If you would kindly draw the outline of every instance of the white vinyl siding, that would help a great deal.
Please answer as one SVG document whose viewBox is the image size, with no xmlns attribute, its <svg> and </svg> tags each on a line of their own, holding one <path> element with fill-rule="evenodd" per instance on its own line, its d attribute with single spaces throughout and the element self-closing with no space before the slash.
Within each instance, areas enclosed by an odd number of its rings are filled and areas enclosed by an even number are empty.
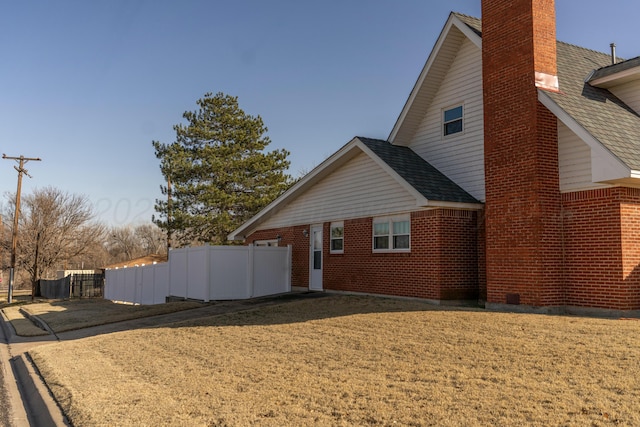
<svg viewBox="0 0 640 427">
<path fill-rule="evenodd" d="M 406 146 L 411 142 L 417 128 L 425 115 L 435 96 L 442 81 L 449 71 L 451 65 L 457 56 L 461 43 L 468 38 L 456 25 L 446 26 L 443 34 L 444 38 L 439 38 L 417 82 L 403 110 L 399 119 L 390 136 L 391 142 L 399 145 Z M 467 28 L 466 24 L 460 23 L 463 28 Z"/>
<path fill-rule="evenodd" d="M 416 199 L 411 195 L 363 152 L 350 160 L 346 164 L 318 183 L 262 224 L 259 229 L 266 229 L 303 224 L 320 223 L 328 221 L 369 217 L 416 210 Z"/>
<path fill-rule="evenodd" d="M 640 80 L 634 81 L 610 88 L 609 90 L 629 106 L 637 113 L 640 114 Z"/>
<path fill-rule="evenodd" d="M 592 181 L 591 148 L 565 125 L 558 121 L 558 154 L 560 189 L 561 192 L 565 192 L 608 187 L 608 186 L 591 182 Z"/>
<path fill-rule="evenodd" d="M 483 121 L 481 50 L 466 38 L 461 45 L 460 49 L 414 136 L 409 145 L 414 151 L 481 202 L 485 200 L 484 173 Z M 457 105 L 464 105 L 464 132 L 443 137 L 442 126 L 442 110 Z"/>
</svg>

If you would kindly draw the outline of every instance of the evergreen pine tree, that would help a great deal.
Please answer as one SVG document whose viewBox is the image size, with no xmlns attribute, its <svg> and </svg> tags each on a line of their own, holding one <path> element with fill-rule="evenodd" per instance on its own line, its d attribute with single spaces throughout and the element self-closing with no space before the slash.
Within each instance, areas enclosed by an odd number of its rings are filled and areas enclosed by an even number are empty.
<svg viewBox="0 0 640 427">
<path fill-rule="evenodd" d="M 289 152 L 283 149 L 270 151 L 264 151 L 271 141 L 265 134 L 267 130 L 261 117 L 248 115 L 239 106 L 237 98 L 221 93 L 208 93 L 197 101 L 198 111 L 186 111 L 183 116 L 187 123 L 174 126 L 176 140 L 169 144 L 153 141 L 156 156 L 160 161 L 160 169 L 170 185 L 170 197 L 164 200 L 156 200 L 155 208 L 159 215 L 154 221 L 159 227 L 171 233 L 174 247 L 196 243 L 226 244 L 228 234 L 285 191 L 292 184 L 292 178 L 286 172 L 290 163 L 287 159 Z M 164 184 L 161 188 L 163 195 L 168 195 L 169 188 Z"/>
</svg>

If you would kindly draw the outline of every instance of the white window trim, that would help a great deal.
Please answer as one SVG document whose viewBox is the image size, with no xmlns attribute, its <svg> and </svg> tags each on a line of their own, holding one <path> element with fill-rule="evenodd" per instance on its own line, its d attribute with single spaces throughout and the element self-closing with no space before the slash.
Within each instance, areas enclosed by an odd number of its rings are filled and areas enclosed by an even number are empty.
<svg viewBox="0 0 640 427">
<path fill-rule="evenodd" d="M 373 253 L 407 253 L 411 252 L 411 219 L 410 214 L 404 214 L 402 215 L 380 217 L 374 217 L 372 223 L 371 231 L 372 239 L 371 245 Z M 393 249 L 393 222 L 400 222 L 403 221 L 409 221 L 409 248 Z M 375 224 L 381 223 L 385 223 L 385 222 L 389 224 L 389 248 L 381 249 L 375 249 L 375 235 L 374 230 Z"/>
<path fill-rule="evenodd" d="M 345 239 L 344 238 L 344 222 L 342 221 L 336 221 L 338 222 L 334 222 L 330 223 L 329 238 L 329 245 L 330 253 L 333 254 L 343 254 L 344 252 Z M 342 227 L 343 233 L 341 240 L 342 240 L 342 249 L 340 250 L 333 250 L 332 247 L 332 241 L 334 240 L 332 234 L 332 230 L 336 227 Z M 337 240 L 339 239 L 334 239 Z"/>
<path fill-rule="evenodd" d="M 465 120 L 465 111 L 466 109 L 464 103 L 460 102 L 460 103 L 453 104 L 447 107 L 441 109 L 441 135 L 443 139 L 453 138 L 457 136 L 464 135 L 466 129 Z M 447 123 L 444 118 L 445 116 L 445 112 L 459 107 L 463 108 L 462 109 L 462 115 L 460 120 L 462 120 L 462 131 L 446 135 L 445 134 L 445 124 Z"/>
</svg>

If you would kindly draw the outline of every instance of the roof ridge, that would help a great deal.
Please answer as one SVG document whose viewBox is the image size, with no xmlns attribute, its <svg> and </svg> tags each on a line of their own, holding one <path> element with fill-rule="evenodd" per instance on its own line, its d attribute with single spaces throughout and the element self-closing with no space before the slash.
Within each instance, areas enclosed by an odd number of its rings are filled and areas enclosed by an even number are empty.
<svg viewBox="0 0 640 427">
<path fill-rule="evenodd" d="M 627 63 L 627 64 L 633 61 L 638 61 L 640 60 L 640 56 L 637 56 L 632 58 L 626 59 L 620 57 L 616 57 L 616 62 L 612 64 L 610 64 L 600 68 L 599 70 L 602 70 L 613 67 L 619 67 L 623 64 Z"/>
<path fill-rule="evenodd" d="M 385 142 L 391 144 L 391 142 L 385 139 L 375 138 L 366 137 L 362 136 L 355 136 L 355 138 L 357 138 L 361 140 L 365 140 L 381 142 Z"/>
<path fill-rule="evenodd" d="M 560 43 L 577 48 L 578 48 L 595 53 L 603 55 L 610 56 L 609 53 L 593 49 L 560 40 L 556 38 L 556 43 Z M 459 12 L 453 11 L 450 13 L 459 17 L 469 18 L 480 22 L 481 25 L 483 19 L 470 15 Z M 621 61 L 626 61 L 634 58 L 627 59 L 620 57 L 616 58 Z"/>
<path fill-rule="evenodd" d="M 600 51 L 582 46 L 567 42 L 560 40 L 556 40 L 557 43 L 560 43 L 571 47 L 578 48 L 582 50 L 589 51 L 593 53 L 595 53 L 606 56 L 610 56 L 610 54 L 602 51 Z M 617 58 L 624 61 L 626 60 L 622 58 Z"/>
<path fill-rule="evenodd" d="M 453 11 L 451 13 L 457 16 L 462 16 L 468 18 L 470 18 L 481 21 L 481 18 L 480 18 L 470 15 L 459 12 Z"/>
</svg>

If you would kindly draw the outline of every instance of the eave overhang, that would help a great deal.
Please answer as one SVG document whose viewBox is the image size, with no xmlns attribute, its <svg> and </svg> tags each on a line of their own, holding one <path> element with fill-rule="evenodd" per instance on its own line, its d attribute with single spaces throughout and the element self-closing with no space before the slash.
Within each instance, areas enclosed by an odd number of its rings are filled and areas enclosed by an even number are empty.
<svg viewBox="0 0 640 427">
<path fill-rule="evenodd" d="M 594 71 L 588 80 L 588 83 L 593 86 L 607 89 L 637 80 L 640 80 L 640 57 L 637 57 Z"/>
<path fill-rule="evenodd" d="M 585 128 L 555 102 L 546 91 L 538 89 L 538 100 L 550 111 L 565 125 L 590 147 L 591 151 L 591 169 L 592 181 L 598 183 L 616 183 L 621 180 L 626 180 L 630 178 L 640 177 L 636 171 L 633 171 Z"/>
<path fill-rule="evenodd" d="M 359 139 L 356 137 L 302 178 L 284 193 L 237 229 L 228 235 L 228 240 L 243 240 L 250 234 L 258 228 L 260 224 L 272 217 L 296 198 L 360 153 L 364 153 L 372 160 L 386 173 L 391 177 L 409 194 L 414 198 L 416 208 L 450 208 L 472 210 L 480 210 L 485 206 L 481 203 L 470 203 L 443 201 L 429 199 L 419 192 Z"/>
</svg>

